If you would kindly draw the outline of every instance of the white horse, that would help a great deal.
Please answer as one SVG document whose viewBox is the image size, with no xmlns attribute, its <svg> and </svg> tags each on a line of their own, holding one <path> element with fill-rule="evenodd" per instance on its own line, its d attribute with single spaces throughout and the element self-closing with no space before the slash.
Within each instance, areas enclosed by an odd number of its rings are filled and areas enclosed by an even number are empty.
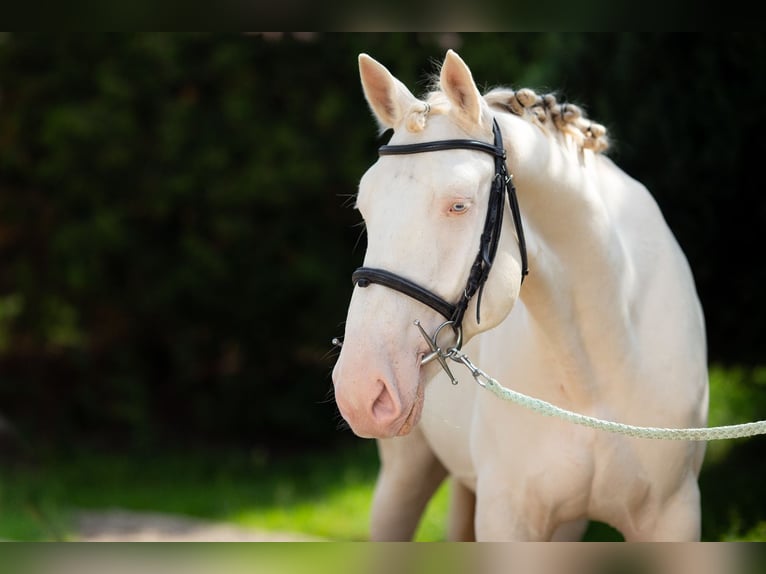
<svg viewBox="0 0 766 574">
<path fill-rule="evenodd" d="M 600 153 L 607 146 L 604 127 L 587 121 L 579 108 L 524 90 L 495 89 L 482 97 L 464 60 L 450 50 L 442 65 L 438 87 L 421 102 L 383 66 L 363 53 L 359 58 L 362 86 L 368 102 L 381 127 L 394 129 L 390 144 L 401 145 L 455 139 L 493 142 L 493 121 L 499 126 L 520 205 L 530 270 L 522 288 L 522 253 L 508 201 L 499 244 L 483 293 L 471 298 L 461 325 L 467 357 L 504 385 L 579 413 L 636 425 L 672 427 L 706 426 L 708 390 L 704 320 L 689 265 L 649 192 Z M 445 321 L 437 311 L 385 284 L 360 280 L 351 297 L 342 349 L 332 376 L 339 410 L 357 436 L 378 438 L 381 468 L 372 505 L 371 538 L 377 540 L 411 539 L 430 496 L 448 475 L 453 478 L 448 535 L 451 540 L 564 540 L 581 538 L 590 518 L 614 526 L 629 541 L 692 541 L 700 538 L 700 498 L 697 480 L 706 445 L 700 442 L 655 441 L 619 436 L 545 417 L 504 401 L 476 385 L 468 370 L 451 363 L 459 384 L 453 386 L 436 360 L 420 365 L 432 348 L 413 323 L 417 319 L 429 335 Z M 356 204 L 366 223 L 368 239 L 365 267 L 389 270 L 450 302 L 460 301 L 479 245 L 495 171 L 491 154 L 479 149 L 442 149 L 428 153 L 382 156 L 362 177 Z M 480 323 L 475 309 L 481 295 Z"/>
</svg>

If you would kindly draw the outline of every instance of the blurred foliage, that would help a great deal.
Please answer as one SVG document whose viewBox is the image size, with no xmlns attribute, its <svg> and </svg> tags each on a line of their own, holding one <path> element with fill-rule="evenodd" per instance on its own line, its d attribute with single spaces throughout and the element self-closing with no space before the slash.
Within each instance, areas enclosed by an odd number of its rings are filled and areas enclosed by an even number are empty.
<svg viewBox="0 0 766 574">
<path fill-rule="evenodd" d="M 766 120 L 766 79 L 761 70 L 766 50 L 764 35 L 422 34 L 283 35 L 137 34 L 46 36 L 6 34 L 0 37 L 0 413 L 37 444 L 65 445 L 86 442 L 112 447 L 211 442 L 309 445 L 343 439 L 332 398 L 330 338 L 340 334 L 351 289 L 349 276 L 364 254 L 358 215 L 347 206 L 362 173 L 373 160 L 380 140 L 360 89 L 356 61 L 358 52 L 370 52 L 416 92 L 423 92 L 447 46 L 459 49 L 481 87 L 506 84 L 558 90 L 612 130 L 615 160 L 652 190 L 690 259 L 707 314 L 711 355 L 721 361 L 759 361 L 766 307 L 760 296 L 764 270 L 750 255 L 759 251 L 766 204 L 759 195 L 761 138 Z"/>
</svg>

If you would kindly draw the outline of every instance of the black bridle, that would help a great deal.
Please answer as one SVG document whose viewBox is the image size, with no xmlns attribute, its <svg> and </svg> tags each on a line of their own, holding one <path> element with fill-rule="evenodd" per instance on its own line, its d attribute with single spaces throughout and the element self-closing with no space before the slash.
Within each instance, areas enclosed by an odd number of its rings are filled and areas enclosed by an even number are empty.
<svg viewBox="0 0 766 574">
<path fill-rule="evenodd" d="M 450 303 L 409 279 L 382 269 L 360 267 L 352 275 L 353 283 L 363 288 L 375 283 L 398 291 L 430 307 L 445 317 L 456 331 L 460 330 L 465 312 L 471 299 L 478 293 L 476 312 L 477 323 L 480 323 L 480 303 L 483 290 L 496 255 L 501 231 L 506 194 L 517 234 L 521 257 L 522 269 L 521 282 L 528 273 L 528 261 L 520 211 L 515 188 L 506 166 L 506 157 L 499 126 L 493 121 L 494 144 L 468 139 L 453 139 L 403 145 L 384 145 L 379 148 L 379 155 L 401 155 L 446 150 L 464 149 L 480 151 L 491 154 L 495 162 L 495 172 L 485 222 L 478 253 L 471 268 L 463 294 L 457 304 Z"/>
</svg>

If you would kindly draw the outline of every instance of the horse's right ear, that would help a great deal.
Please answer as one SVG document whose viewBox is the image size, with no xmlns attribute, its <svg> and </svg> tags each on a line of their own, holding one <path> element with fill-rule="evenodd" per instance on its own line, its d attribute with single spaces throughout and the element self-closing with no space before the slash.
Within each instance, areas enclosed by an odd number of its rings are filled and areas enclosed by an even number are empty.
<svg viewBox="0 0 766 574">
<path fill-rule="evenodd" d="M 400 122 L 412 105 L 418 102 L 414 95 L 381 64 L 363 52 L 359 57 L 359 66 L 361 81 L 365 96 L 378 122 L 383 129 L 393 128 Z"/>
</svg>

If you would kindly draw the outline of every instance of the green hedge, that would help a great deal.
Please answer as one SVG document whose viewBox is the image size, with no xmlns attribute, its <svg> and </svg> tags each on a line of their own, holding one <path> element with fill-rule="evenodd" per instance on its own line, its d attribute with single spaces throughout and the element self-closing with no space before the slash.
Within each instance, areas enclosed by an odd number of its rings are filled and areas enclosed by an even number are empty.
<svg viewBox="0 0 766 574">
<path fill-rule="evenodd" d="M 617 145 L 613 157 L 654 192 L 692 261 L 708 316 L 712 355 L 719 359 L 759 360 L 758 326 L 766 317 L 760 295 L 764 268 L 744 257 L 744 251 L 761 245 L 760 228 L 766 215 L 760 193 L 760 139 L 764 131 L 763 36 L 440 34 L 328 34 L 309 36 L 125 34 L 80 36 L 1 35 L 0 40 L 0 412 L 32 440 L 57 444 L 149 445 L 236 441 L 269 444 L 327 442 L 343 437 L 331 395 L 331 337 L 341 334 L 353 268 L 361 262 L 364 246 L 358 215 L 347 206 L 362 173 L 375 157 L 376 127 L 361 94 L 355 56 L 364 50 L 386 64 L 408 85 L 422 87 L 448 45 L 456 45 L 481 85 L 511 84 L 555 88 L 612 128 Z"/>
</svg>

